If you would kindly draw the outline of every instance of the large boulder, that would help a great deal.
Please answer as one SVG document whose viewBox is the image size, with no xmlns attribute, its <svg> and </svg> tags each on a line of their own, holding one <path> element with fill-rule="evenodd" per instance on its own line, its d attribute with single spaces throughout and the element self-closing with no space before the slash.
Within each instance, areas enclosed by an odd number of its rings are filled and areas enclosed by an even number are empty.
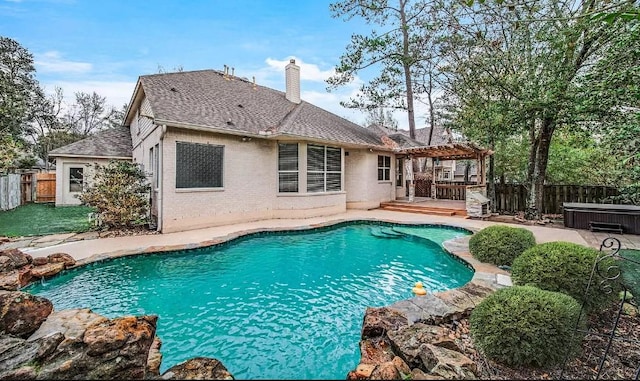
<svg viewBox="0 0 640 381">
<path fill-rule="evenodd" d="M 419 323 L 388 332 L 387 333 L 392 349 L 412 368 L 420 367 L 422 361 L 420 357 L 422 346 L 426 344 L 431 344 L 444 347 L 453 350 L 460 351 L 455 342 L 448 337 L 448 330 L 442 327 Z"/>
<path fill-rule="evenodd" d="M 0 290 L 4 290 L 15 291 L 25 286 L 30 282 L 32 278 L 31 269 L 27 267 L 20 269 L 15 269 L 11 271 L 4 273 L 0 273 Z"/>
<path fill-rule="evenodd" d="M 0 333 L 26 338 L 38 329 L 42 323 L 51 313 L 53 309 L 52 303 L 47 299 L 22 292 L 16 291 L 0 291 Z"/>
<path fill-rule="evenodd" d="M 109 319 L 84 309 L 53 312 L 34 334 L 26 340 L 19 339 L 13 340 L 3 336 L 7 350 L 3 352 L 0 344 L 0 370 L 0 378 L 43 379 L 141 379 L 145 378 L 149 350 L 154 339 L 157 316 L 126 317 Z"/>
<path fill-rule="evenodd" d="M 162 376 L 162 380 L 233 380 L 233 377 L 220 361 L 211 358 L 197 357 L 174 366 L 167 370 Z"/>
<path fill-rule="evenodd" d="M 47 259 L 49 263 L 63 263 L 66 269 L 67 268 L 71 267 L 76 264 L 76 260 L 68 254 L 64 253 L 55 253 L 47 256 Z"/>
<path fill-rule="evenodd" d="M 32 278 L 40 279 L 43 278 L 48 278 L 53 276 L 59 273 L 65 269 L 65 264 L 61 262 L 57 263 L 49 263 L 42 265 L 33 267 L 31 270 L 31 274 Z"/>
<path fill-rule="evenodd" d="M 398 329 L 409 324 L 407 318 L 401 313 L 393 309 L 385 307 L 378 308 L 368 307 L 365 312 L 365 313 L 361 335 L 362 339 L 373 338 L 380 337 L 389 331 Z"/>
<path fill-rule="evenodd" d="M 429 344 L 421 346 L 420 357 L 423 364 L 422 368 L 430 374 L 449 379 L 468 379 L 472 380 L 478 378 L 476 374 L 477 370 L 477 365 L 470 359 L 461 353 L 441 347 Z"/>
<path fill-rule="evenodd" d="M 24 253 L 20 250 L 14 248 L 0 251 L 0 257 L 3 269 L 4 272 L 9 271 L 20 268 L 29 264 L 32 262 L 32 257 L 28 254 Z"/>
</svg>

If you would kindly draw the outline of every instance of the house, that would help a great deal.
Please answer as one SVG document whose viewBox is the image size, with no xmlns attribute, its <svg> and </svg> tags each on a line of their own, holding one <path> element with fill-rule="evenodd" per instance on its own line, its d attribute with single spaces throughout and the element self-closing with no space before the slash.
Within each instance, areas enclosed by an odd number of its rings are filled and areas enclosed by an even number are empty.
<svg viewBox="0 0 640 381">
<path fill-rule="evenodd" d="M 151 213 L 160 231 L 167 232 L 272 218 L 300 218 L 329 215 L 343 212 L 347 209 L 370 209 L 405 194 L 404 183 L 400 181 L 402 165 L 395 160 L 398 149 L 423 145 L 399 134 L 378 134 L 302 100 L 300 96 L 300 69 L 292 59 L 285 69 L 286 92 L 277 91 L 225 72 L 206 70 L 139 76 L 126 114 L 124 126 L 130 130 L 133 161 L 143 165 L 152 185 Z M 63 176 L 70 177 L 69 168 Z"/>
<path fill-rule="evenodd" d="M 56 181 L 56 193 L 55 202 L 56 206 L 79 205 L 80 201 L 77 197 L 91 180 L 91 176 L 96 164 L 104 165 L 111 160 L 132 160 L 132 146 L 130 128 L 120 127 L 101 131 L 90 137 L 50 151 L 49 156 L 55 159 Z"/>
</svg>

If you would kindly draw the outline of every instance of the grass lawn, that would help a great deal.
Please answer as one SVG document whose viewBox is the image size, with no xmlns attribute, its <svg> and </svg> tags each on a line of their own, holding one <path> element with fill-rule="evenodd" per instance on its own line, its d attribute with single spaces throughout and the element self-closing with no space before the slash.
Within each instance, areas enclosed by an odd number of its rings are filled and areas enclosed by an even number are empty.
<svg viewBox="0 0 640 381">
<path fill-rule="evenodd" d="M 0 236 L 25 236 L 42 235 L 72 232 L 82 232 L 87 231 L 91 228 L 88 214 L 94 210 L 86 206 L 74 206 L 56 207 L 52 204 L 37 204 L 26 204 L 9 211 L 0 211 Z"/>
<path fill-rule="evenodd" d="M 631 291 L 635 298 L 640 297 L 640 264 L 640 250 L 628 249 L 622 249 L 619 254 L 623 257 L 632 261 L 622 261 L 618 262 L 622 271 L 622 277 L 625 284 Z"/>
</svg>

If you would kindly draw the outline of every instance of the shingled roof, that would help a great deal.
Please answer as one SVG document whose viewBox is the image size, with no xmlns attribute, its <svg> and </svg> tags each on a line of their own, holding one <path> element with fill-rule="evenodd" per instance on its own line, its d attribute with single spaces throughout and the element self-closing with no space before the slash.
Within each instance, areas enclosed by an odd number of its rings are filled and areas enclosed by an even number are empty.
<svg viewBox="0 0 640 381">
<path fill-rule="evenodd" d="M 128 127 L 118 127 L 101 131 L 90 137 L 50 151 L 49 156 L 95 157 L 116 158 L 132 158 L 132 143 L 130 131 Z"/>
<path fill-rule="evenodd" d="M 217 131 L 265 136 L 289 136 L 356 145 L 375 146 L 388 149 L 392 148 L 385 145 L 379 136 L 365 128 L 305 101 L 297 104 L 286 99 L 285 93 L 263 86 L 257 85 L 245 79 L 228 75 L 214 70 L 193 71 L 140 76 L 139 83 L 150 104 L 156 124 L 202 127 L 207 127 Z"/>
</svg>

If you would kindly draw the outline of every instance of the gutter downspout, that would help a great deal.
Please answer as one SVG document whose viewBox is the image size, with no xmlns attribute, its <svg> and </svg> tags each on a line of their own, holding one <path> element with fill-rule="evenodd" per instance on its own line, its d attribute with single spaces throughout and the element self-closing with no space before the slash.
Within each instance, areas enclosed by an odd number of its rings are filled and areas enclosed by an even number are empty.
<svg viewBox="0 0 640 381">
<path fill-rule="evenodd" d="M 164 167 L 163 162 L 164 161 L 163 157 L 164 147 L 163 149 L 164 140 L 167 130 L 166 124 L 162 124 L 161 127 L 159 150 L 158 166 L 159 164 L 158 173 L 158 181 L 159 187 L 157 200 L 158 204 L 158 214 L 157 231 L 162 232 L 163 218 L 163 168 Z"/>
</svg>

